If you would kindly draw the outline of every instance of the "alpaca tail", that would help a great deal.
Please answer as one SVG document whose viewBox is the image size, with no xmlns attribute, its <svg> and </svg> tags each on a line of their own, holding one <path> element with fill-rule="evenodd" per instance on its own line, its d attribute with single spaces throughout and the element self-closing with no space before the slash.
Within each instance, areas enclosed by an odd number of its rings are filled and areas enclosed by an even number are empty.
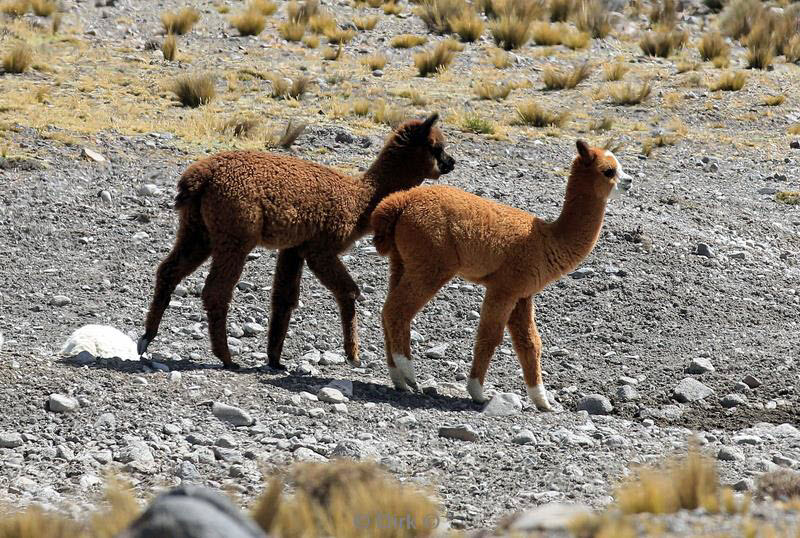
<svg viewBox="0 0 800 538">
<path fill-rule="evenodd" d="M 202 195 L 205 188 L 213 173 L 203 160 L 190 165 L 183 174 L 178 182 L 177 189 L 178 191 L 175 197 L 174 208 L 178 210 L 197 204 Z"/>
<path fill-rule="evenodd" d="M 374 231 L 373 242 L 378 253 L 382 255 L 387 255 L 394 247 L 394 236 L 395 226 L 406 204 L 406 199 L 405 192 L 398 192 L 384 199 L 373 212 L 371 216 L 371 225 Z"/>
</svg>

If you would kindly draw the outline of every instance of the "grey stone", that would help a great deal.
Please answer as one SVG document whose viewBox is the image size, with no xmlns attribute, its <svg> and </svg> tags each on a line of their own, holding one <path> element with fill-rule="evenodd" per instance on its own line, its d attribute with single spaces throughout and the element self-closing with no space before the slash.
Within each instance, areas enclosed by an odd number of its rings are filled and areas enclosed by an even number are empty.
<svg viewBox="0 0 800 538">
<path fill-rule="evenodd" d="M 746 375 L 742 380 L 742 382 L 752 389 L 758 388 L 762 384 L 760 380 L 751 375 Z"/>
<path fill-rule="evenodd" d="M 72 302 L 70 298 L 66 296 L 62 295 L 54 295 L 50 300 L 50 305 L 58 307 L 66 306 Z"/>
<path fill-rule="evenodd" d="M 213 447 L 213 453 L 216 459 L 221 460 L 228 463 L 235 464 L 240 464 L 244 461 L 243 457 L 241 453 L 233 449 L 224 448 L 220 447 Z"/>
<path fill-rule="evenodd" d="M 328 383 L 327 387 L 332 388 L 338 390 L 345 396 L 349 398 L 353 396 L 353 385 L 352 381 L 348 380 L 333 380 Z"/>
<path fill-rule="evenodd" d="M 420 389 L 424 394 L 434 396 L 438 394 L 438 385 L 436 381 L 432 378 L 426 380 L 419 383 Z"/>
<path fill-rule="evenodd" d="M 341 391 L 335 388 L 327 387 L 323 387 L 317 395 L 319 401 L 334 404 L 343 403 L 345 400 L 344 396 Z"/>
<path fill-rule="evenodd" d="M 701 400 L 713 394 L 713 390 L 702 383 L 693 378 L 687 377 L 680 381 L 677 386 L 673 389 L 673 396 L 678 402 L 685 403 Z"/>
<path fill-rule="evenodd" d="M 293 453 L 294 458 L 299 461 L 312 462 L 327 462 L 328 458 L 308 448 L 304 447 L 298 447 Z"/>
<path fill-rule="evenodd" d="M 320 359 L 319 364 L 324 366 L 329 365 L 336 365 L 346 363 L 345 358 L 340 355 L 327 351 L 325 351 Z"/>
<path fill-rule="evenodd" d="M 56 456 L 67 461 L 71 461 L 75 459 L 75 455 L 74 451 L 65 444 L 61 444 L 56 447 Z"/>
<path fill-rule="evenodd" d="M 48 409 L 53 412 L 58 413 L 74 412 L 78 409 L 79 405 L 78 401 L 76 399 L 60 394 L 50 394 L 48 402 Z"/>
<path fill-rule="evenodd" d="M 762 438 L 754 435 L 739 435 L 733 437 L 733 441 L 738 445 L 758 445 L 763 442 Z"/>
<path fill-rule="evenodd" d="M 155 459 L 149 446 L 143 440 L 130 440 L 124 448 L 119 453 L 116 459 L 122 463 L 131 463 L 133 462 L 147 464 L 154 463 Z"/>
<path fill-rule="evenodd" d="M 593 513 L 590 508 L 584 505 L 576 504 L 549 503 L 524 512 L 511 523 L 510 529 L 519 533 L 529 533 L 537 531 L 567 531 L 576 519 L 589 516 Z"/>
<path fill-rule="evenodd" d="M 639 383 L 638 379 L 628 376 L 620 376 L 618 379 L 618 383 L 622 385 L 631 385 L 635 386 Z"/>
<path fill-rule="evenodd" d="M 149 183 L 147 184 L 143 184 L 139 189 L 139 194 L 143 196 L 155 196 L 158 192 L 158 187 L 154 184 Z"/>
<path fill-rule="evenodd" d="M 751 479 L 742 479 L 733 484 L 733 490 L 737 492 L 743 492 L 754 491 L 755 487 L 754 481 Z"/>
<path fill-rule="evenodd" d="M 509 416 L 519 414 L 522 410 L 522 403 L 521 399 L 517 394 L 511 393 L 498 393 L 487 403 L 482 412 L 485 416 Z"/>
<path fill-rule="evenodd" d="M 440 437 L 472 442 L 479 440 L 478 439 L 478 434 L 470 425 L 462 424 L 463 425 L 439 427 L 438 434 Z"/>
<path fill-rule="evenodd" d="M 346 458 L 356 460 L 374 460 L 376 461 L 380 459 L 380 454 L 376 448 L 361 441 L 353 439 L 350 439 L 339 442 L 330 454 L 330 458 Z"/>
<path fill-rule="evenodd" d="M 255 421 L 249 413 L 237 407 L 231 406 L 218 402 L 214 402 L 212 405 L 212 414 L 224 422 L 227 422 L 235 426 L 249 426 L 255 423 Z"/>
<path fill-rule="evenodd" d="M 239 338 L 244 337 L 245 333 L 244 329 L 236 323 L 231 323 L 228 329 L 228 335 L 235 338 Z"/>
<path fill-rule="evenodd" d="M 13 432 L 0 432 L 0 448 L 15 448 L 20 446 L 24 443 L 22 437 L 19 433 Z"/>
<path fill-rule="evenodd" d="M 299 360 L 301 361 L 306 361 L 312 364 L 318 364 L 321 358 L 321 354 L 319 350 L 314 349 L 302 355 Z"/>
<path fill-rule="evenodd" d="M 746 383 L 742 382 L 738 382 L 736 383 L 735 383 L 733 388 L 734 392 L 742 394 L 749 394 L 752 390 Z"/>
<path fill-rule="evenodd" d="M 239 445 L 232 436 L 228 435 L 223 435 L 216 440 L 215 445 L 222 448 L 228 448 L 230 449 L 235 448 Z"/>
<path fill-rule="evenodd" d="M 613 411 L 613 406 L 606 396 L 598 394 L 590 394 L 585 396 L 578 401 L 577 408 L 578 411 L 585 410 L 591 415 L 607 415 Z"/>
<path fill-rule="evenodd" d="M 597 272 L 593 268 L 589 267 L 583 267 L 576 270 L 569 274 L 569 276 L 575 279 L 581 279 L 589 277 L 595 274 Z"/>
<path fill-rule="evenodd" d="M 265 331 L 265 329 L 262 325 L 253 322 L 249 322 L 244 324 L 243 329 L 245 336 L 255 336 Z"/>
<path fill-rule="evenodd" d="M 698 243 L 696 247 L 695 254 L 699 256 L 710 258 L 716 257 L 712 248 L 708 244 L 704 243 Z"/>
<path fill-rule="evenodd" d="M 346 404 L 344 403 L 336 403 L 332 405 L 333 411 L 337 413 L 344 414 L 348 413 L 348 409 Z"/>
<path fill-rule="evenodd" d="M 306 361 L 302 361 L 292 370 L 296 375 L 307 376 L 315 376 L 319 374 L 319 370 L 310 363 Z"/>
<path fill-rule="evenodd" d="M 267 538 L 266 534 L 257 526 L 255 522 L 247 517 L 223 495 L 210 489 L 187 485 L 172 490 L 156 498 L 149 508 L 116 538 L 147 538 L 155 536 L 168 536 L 172 538 Z"/>
<path fill-rule="evenodd" d="M 180 382 L 182 378 L 182 376 L 181 372 L 177 371 L 171 371 L 168 378 L 171 383 L 175 383 L 176 384 Z"/>
<path fill-rule="evenodd" d="M 426 357 L 434 359 L 444 359 L 447 350 L 449 346 L 448 344 L 440 344 L 427 349 L 425 352 Z"/>
<path fill-rule="evenodd" d="M 783 456 L 782 454 L 775 454 L 773 457 L 773 463 L 783 467 L 796 468 L 798 464 L 797 460 Z"/>
<path fill-rule="evenodd" d="M 619 401 L 626 402 L 637 400 L 640 396 L 634 387 L 630 385 L 622 385 L 617 388 L 616 393 L 616 397 Z"/>
<path fill-rule="evenodd" d="M 532 444 L 536 444 L 536 438 L 534 434 L 529 430 L 525 429 L 518 432 L 512 439 L 512 443 L 521 445 Z"/>
<path fill-rule="evenodd" d="M 710 359 L 706 358 L 693 358 L 689 364 L 686 369 L 686 372 L 690 374 L 702 374 L 715 371 Z"/>
<path fill-rule="evenodd" d="M 741 394 L 728 394 L 720 400 L 721 405 L 725 408 L 732 408 L 736 407 L 740 405 L 746 405 L 747 401 L 746 397 Z"/>
<path fill-rule="evenodd" d="M 203 479 L 196 466 L 192 462 L 186 461 L 182 461 L 179 465 L 176 471 L 176 475 L 184 481 L 197 482 Z"/>
<path fill-rule="evenodd" d="M 212 446 L 213 442 L 208 438 L 201 434 L 197 434 L 193 433 L 186 436 L 186 440 L 190 445 L 203 446 Z"/>
<path fill-rule="evenodd" d="M 717 459 L 723 461 L 744 461 L 744 456 L 743 452 L 739 449 L 735 447 L 724 446 L 719 449 L 717 456 Z"/>
</svg>

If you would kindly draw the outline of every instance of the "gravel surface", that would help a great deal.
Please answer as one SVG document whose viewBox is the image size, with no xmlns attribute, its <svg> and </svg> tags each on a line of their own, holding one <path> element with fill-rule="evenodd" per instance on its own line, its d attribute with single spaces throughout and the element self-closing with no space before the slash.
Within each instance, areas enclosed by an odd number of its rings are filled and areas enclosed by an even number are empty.
<svg viewBox="0 0 800 538">
<path fill-rule="evenodd" d="M 224 488 L 249 505 L 264 488 L 263 473 L 295 461 L 323 461 L 338 455 L 379 460 L 400 479 L 435 485 L 453 527 L 493 527 L 505 514 L 554 501 L 607 505 L 616 482 L 635 464 L 652 463 L 685 448 L 692 435 L 718 460 L 723 482 L 750 489 L 757 475 L 776 468 L 797 468 L 800 459 L 798 345 L 800 330 L 800 207 L 776 202 L 776 190 L 796 190 L 799 155 L 783 132 L 798 114 L 795 66 L 779 63 L 773 72 L 753 74 L 770 82 L 712 98 L 709 90 L 697 89 L 674 109 L 663 108 L 663 95 L 683 86 L 662 79 L 653 102 L 622 109 L 577 93 L 540 91 L 537 70 L 544 60 L 529 44 L 507 76 L 536 82 L 521 93 L 566 106 L 576 98 L 584 111 L 571 127 L 547 137 L 542 129 L 511 131 L 499 140 L 460 131 L 454 116 L 445 116 L 442 126 L 457 168 L 440 181 L 548 218 L 557 217 L 577 136 L 603 142 L 585 127 L 602 110 L 611 110 L 624 121 L 612 133 L 630 144 L 616 155 L 635 180 L 630 196 L 610 203 L 600 240 L 579 271 L 553 284 L 535 298 L 547 388 L 556 401 L 556 412 L 540 413 L 529 403 L 508 334 L 491 363 L 485 387 L 498 396 L 485 409 L 468 398 L 465 387 L 483 288 L 457 279 L 446 286 L 414 320 L 412 338 L 422 394 L 393 391 L 384 362 L 380 312 L 386 293 L 388 266 L 365 237 L 342 258 L 364 293 L 358 305 L 363 368 L 353 369 L 344 363 L 338 313 L 332 296 L 307 272 L 283 353 L 288 374 L 264 369 L 274 251 L 252 252 L 228 316 L 230 341 L 243 370 L 225 372 L 210 351 L 200 293 L 207 265 L 178 287 L 151 350 L 156 369 L 117 359 L 59 358 L 59 351 L 73 330 L 88 324 L 112 325 L 134 339 L 140 335 L 158 264 L 171 247 L 176 221 L 171 205 L 176 178 L 195 157 L 223 143 L 198 144 L 172 123 L 183 110 L 170 104 L 161 129 L 152 117 L 139 134 L 125 126 L 101 125 L 89 135 L 52 113 L 52 127 L 5 110 L 0 117 L 14 126 L 3 133 L 23 157 L 0 159 L 0 250 L 4 253 L 0 284 L 0 421 L 0 499 L 21 507 L 33 501 L 80 516 L 98 501 L 106 472 L 126 474 L 142 497 L 186 481 Z M 331 118 L 321 92 L 285 109 L 310 121 L 291 153 L 352 171 L 369 165 L 389 131 L 385 125 Z M 66 0 L 66 20 L 92 52 L 109 45 L 114 60 L 131 65 L 151 61 L 144 41 L 160 34 L 159 10 L 122 0 L 109 7 Z M 289 54 L 271 28 L 258 38 L 237 38 L 210 2 L 199 2 L 205 17 L 184 43 L 197 68 L 217 57 L 224 63 L 248 62 L 247 51 L 268 62 Z M 376 31 L 359 34 L 347 48 L 353 55 L 374 46 L 391 57 L 383 83 L 358 75 L 370 89 L 402 80 L 411 54 L 385 45 L 392 34 L 425 31 L 418 17 L 383 17 Z M 646 159 L 634 146 L 642 133 L 626 127 L 645 122 L 654 130 L 676 114 L 689 130 L 676 145 L 657 149 Z M 630 40 L 593 40 L 591 54 L 596 61 L 627 53 L 633 64 L 675 75 L 671 61 L 641 57 Z M 471 44 L 441 81 L 444 86 L 485 60 Z M 442 101 L 434 78 L 414 82 L 433 97 L 429 109 L 476 101 L 469 92 Z M 768 88 L 781 87 L 790 99 L 774 115 L 753 102 Z M 695 37 L 707 15 L 690 2 L 682 20 Z M 50 75 L 36 70 L 22 76 L 34 87 Z M 364 10 L 335 5 L 340 22 Z M 223 106 L 247 108 L 252 92 Z M 61 128 L 70 131 L 78 143 L 57 140 Z M 98 100 L 98 118 L 100 122 L 109 105 Z M 87 146 L 101 154 L 102 163 L 82 150 Z M 586 88 L 604 84 L 596 72 Z M 87 69 L 94 59 L 73 61 Z M 282 1 L 275 21 L 286 17 Z"/>
</svg>

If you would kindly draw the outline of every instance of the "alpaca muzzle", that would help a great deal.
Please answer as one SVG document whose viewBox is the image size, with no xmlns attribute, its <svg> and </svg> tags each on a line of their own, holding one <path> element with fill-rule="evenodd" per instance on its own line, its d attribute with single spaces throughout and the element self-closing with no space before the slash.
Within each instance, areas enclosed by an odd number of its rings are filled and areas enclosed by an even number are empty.
<svg viewBox="0 0 800 538">
<path fill-rule="evenodd" d="M 455 166 L 455 160 L 450 156 L 446 154 L 442 154 L 441 158 L 437 159 L 437 166 L 441 174 L 447 174 L 453 171 Z"/>
</svg>

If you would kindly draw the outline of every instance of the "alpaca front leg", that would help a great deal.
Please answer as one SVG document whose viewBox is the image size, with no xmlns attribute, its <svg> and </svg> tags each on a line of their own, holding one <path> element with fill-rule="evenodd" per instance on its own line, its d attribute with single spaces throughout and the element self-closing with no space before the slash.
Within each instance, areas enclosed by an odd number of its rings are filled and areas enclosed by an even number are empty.
<svg viewBox="0 0 800 538">
<path fill-rule="evenodd" d="M 360 290 L 337 255 L 333 254 L 316 254 L 308 256 L 307 261 L 309 268 L 325 287 L 331 291 L 336 299 L 339 306 L 343 335 L 345 354 L 350 365 L 355 367 L 360 366 L 359 351 L 359 344 L 357 326 L 356 301 L 360 295 Z"/>
<path fill-rule="evenodd" d="M 540 411 L 548 411 L 552 410 L 542 378 L 541 369 L 541 339 L 535 321 L 535 309 L 531 297 L 519 299 L 510 317 L 508 325 L 516 353 L 522 368 L 529 398 Z"/>
<path fill-rule="evenodd" d="M 486 403 L 488 399 L 484 393 L 483 386 L 490 361 L 498 345 L 502 342 L 503 332 L 514 304 L 506 298 L 487 290 L 481 309 L 481 315 L 473 355 L 473 360 L 469 379 L 467 383 L 467 391 L 475 403 Z"/>
<path fill-rule="evenodd" d="M 280 363 L 280 359 L 291 316 L 299 301 L 300 285 L 304 260 L 296 249 L 287 249 L 279 252 L 273 284 L 271 304 L 272 308 L 268 339 L 268 364 L 272 369 L 285 370 L 285 366 Z"/>
</svg>

